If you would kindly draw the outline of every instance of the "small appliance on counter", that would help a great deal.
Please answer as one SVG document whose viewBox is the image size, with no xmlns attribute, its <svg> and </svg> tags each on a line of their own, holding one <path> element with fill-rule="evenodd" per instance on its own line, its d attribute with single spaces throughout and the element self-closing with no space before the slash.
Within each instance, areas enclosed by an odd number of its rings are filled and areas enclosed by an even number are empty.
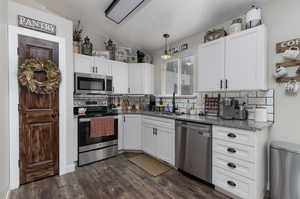
<svg viewBox="0 0 300 199">
<path fill-rule="evenodd" d="M 156 97 L 154 95 L 150 95 L 149 110 L 150 111 L 155 111 L 156 105 Z"/>
<path fill-rule="evenodd" d="M 241 105 L 240 106 L 239 101 L 233 98 L 225 98 L 221 101 L 220 106 L 220 116 L 222 119 L 229 120 L 235 120 L 233 119 L 240 120 L 247 120 L 248 118 L 248 112 L 245 107 L 245 103 Z"/>
</svg>

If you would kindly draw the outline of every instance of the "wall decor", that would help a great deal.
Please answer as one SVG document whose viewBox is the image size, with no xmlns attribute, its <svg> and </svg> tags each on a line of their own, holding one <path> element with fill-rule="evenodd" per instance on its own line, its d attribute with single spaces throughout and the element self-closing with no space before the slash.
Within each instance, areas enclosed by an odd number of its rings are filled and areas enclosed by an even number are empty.
<svg viewBox="0 0 300 199">
<path fill-rule="evenodd" d="M 180 45 L 176 47 L 174 47 L 169 49 L 169 53 L 170 55 L 174 55 L 180 52 L 184 51 L 188 49 L 188 43 L 185 43 Z"/>
<path fill-rule="evenodd" d="M 84 39 L 84 44 L 83 42 L 81 49 L 82 47 L 82 54 L 92 56 L 93 54 L 93 45 L 90 41 L 90 39 L 86 36 Z"/>
<path fill-rule="evenodd" d="M 44 22 L 29 18 L 24 16 L 18 15 L 18 26 L 25 28 L 26 28 L 42 32 L 54 35 L 56 35 L 56 27 L 55 25 Z"/>
<path fill-rule="evenodd" d="M 279 54 L 284 53 L 287 49 L 288 51 L 291 47 L 295 47 L 300 48 L 300 38 L 296 38 L 298 39 L 294 39 L 286 41 L 281 42 L 276 44 L 276 53 Z"/>
<path fill-rule="evenodd" d="M 52 93 L 56 91 L 59 87 L 61 80 L 61 74 L 59 68 L 55 63 L 50 60 L 44 60 L 37 58 L 31 58 L 33 59 L 28 59 L 24 61 L 24 62 L 18 69 L 18 79 L 21 85 L 26 87 L 33 93 L 39 94 L 43 94 L 43 95 Z M 46 79 L 45 81 L 40 81 L 36 79 L 35 78 L 35 73 L 42 73 L 40 72 L 45 73 Z"/>
<path fill-rule="evenodd" d="M 110 38 L 107 42 L 104 42 L 106 50 L 110 52 L 110 59 L 112 60 L 116 60 L 116 48 L 117 50 L 116 45 Z"/>
<path fill-rule="evenodd" d="M 118 47 L 116 51 L 116 60 L 119 61 L 127 63 L 131 62 L 130 61 L 130 56 L 132 51 L 131 48 L 122 47 Z"/>
<path fill-rule="evenodd" d="M 227 32 L 224 29 L 224 28 L 221 29 L 208 31 L 204 37 L 204 41 L 205 43 L 209 41 L 211 41 L 227 36 Z"/>
</svg>

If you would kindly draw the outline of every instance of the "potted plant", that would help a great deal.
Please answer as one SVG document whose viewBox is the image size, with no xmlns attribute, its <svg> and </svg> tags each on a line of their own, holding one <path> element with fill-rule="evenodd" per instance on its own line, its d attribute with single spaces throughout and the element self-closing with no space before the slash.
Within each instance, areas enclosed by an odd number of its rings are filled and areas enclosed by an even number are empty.
<svg viewBox="0 0 300 199">
<path fill-rule="evenodd" d="M 76 53 L 80 53 L 80 46 L 81 38 L 82 30 L 80 22 L 80 19 L 77 24 L 74 26 L 73 31 L 73 52 Z"/>
</svg>

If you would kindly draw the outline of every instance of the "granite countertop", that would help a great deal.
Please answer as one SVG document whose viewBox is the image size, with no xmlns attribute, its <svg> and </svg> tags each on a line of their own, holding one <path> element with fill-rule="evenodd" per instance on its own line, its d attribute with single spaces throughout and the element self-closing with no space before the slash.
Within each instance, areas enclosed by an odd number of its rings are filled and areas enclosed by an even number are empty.
<svg viewBox="0 0 300 199">
<path fill-rule="evenodd" d="M 219 126 L 225 127 L 234 128 L 251 131 L 259 131 L 272 126 L 274 124 L 271 122 L 257 122 L 250 120 L 243 121 L 237 120 L 225 120 L 218 117 L 208 116 L 190 115 L 186 114 L 180 115 L 170 114 L 166 114 L 155 112 L 124 112 L 118 114 L 137 114 L 150 116 L 166 118 L 171 119 L 187 121 L 194 122 L 209 124 Z"/>
</svg>

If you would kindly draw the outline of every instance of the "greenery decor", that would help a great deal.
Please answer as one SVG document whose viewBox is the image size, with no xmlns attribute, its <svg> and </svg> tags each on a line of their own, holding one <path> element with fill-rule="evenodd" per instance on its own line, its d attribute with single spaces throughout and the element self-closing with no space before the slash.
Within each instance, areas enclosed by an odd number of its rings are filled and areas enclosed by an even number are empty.
<svg viewBox="0 0 300 199">
<path fill-rule="evenodd" d="M 41 94 L 50 94 L 56 91 L 59 87 L 59 85 L 61 81 L 61 74 L 59 69 L 57 65 L 53 62 L 49 60 L 45 60 L 37 58 L 32 58 L 30 59 L 26 59 L 24 63 L 20 66 L 19 65 L 18 74 L 18 79 L 21 85 L 27 87 L 32 93 Z M 40 81 L 36 79 L 36 74 L 39 73 L 45 73 L 46 79 L 45 81 Z"/>
</svg>

